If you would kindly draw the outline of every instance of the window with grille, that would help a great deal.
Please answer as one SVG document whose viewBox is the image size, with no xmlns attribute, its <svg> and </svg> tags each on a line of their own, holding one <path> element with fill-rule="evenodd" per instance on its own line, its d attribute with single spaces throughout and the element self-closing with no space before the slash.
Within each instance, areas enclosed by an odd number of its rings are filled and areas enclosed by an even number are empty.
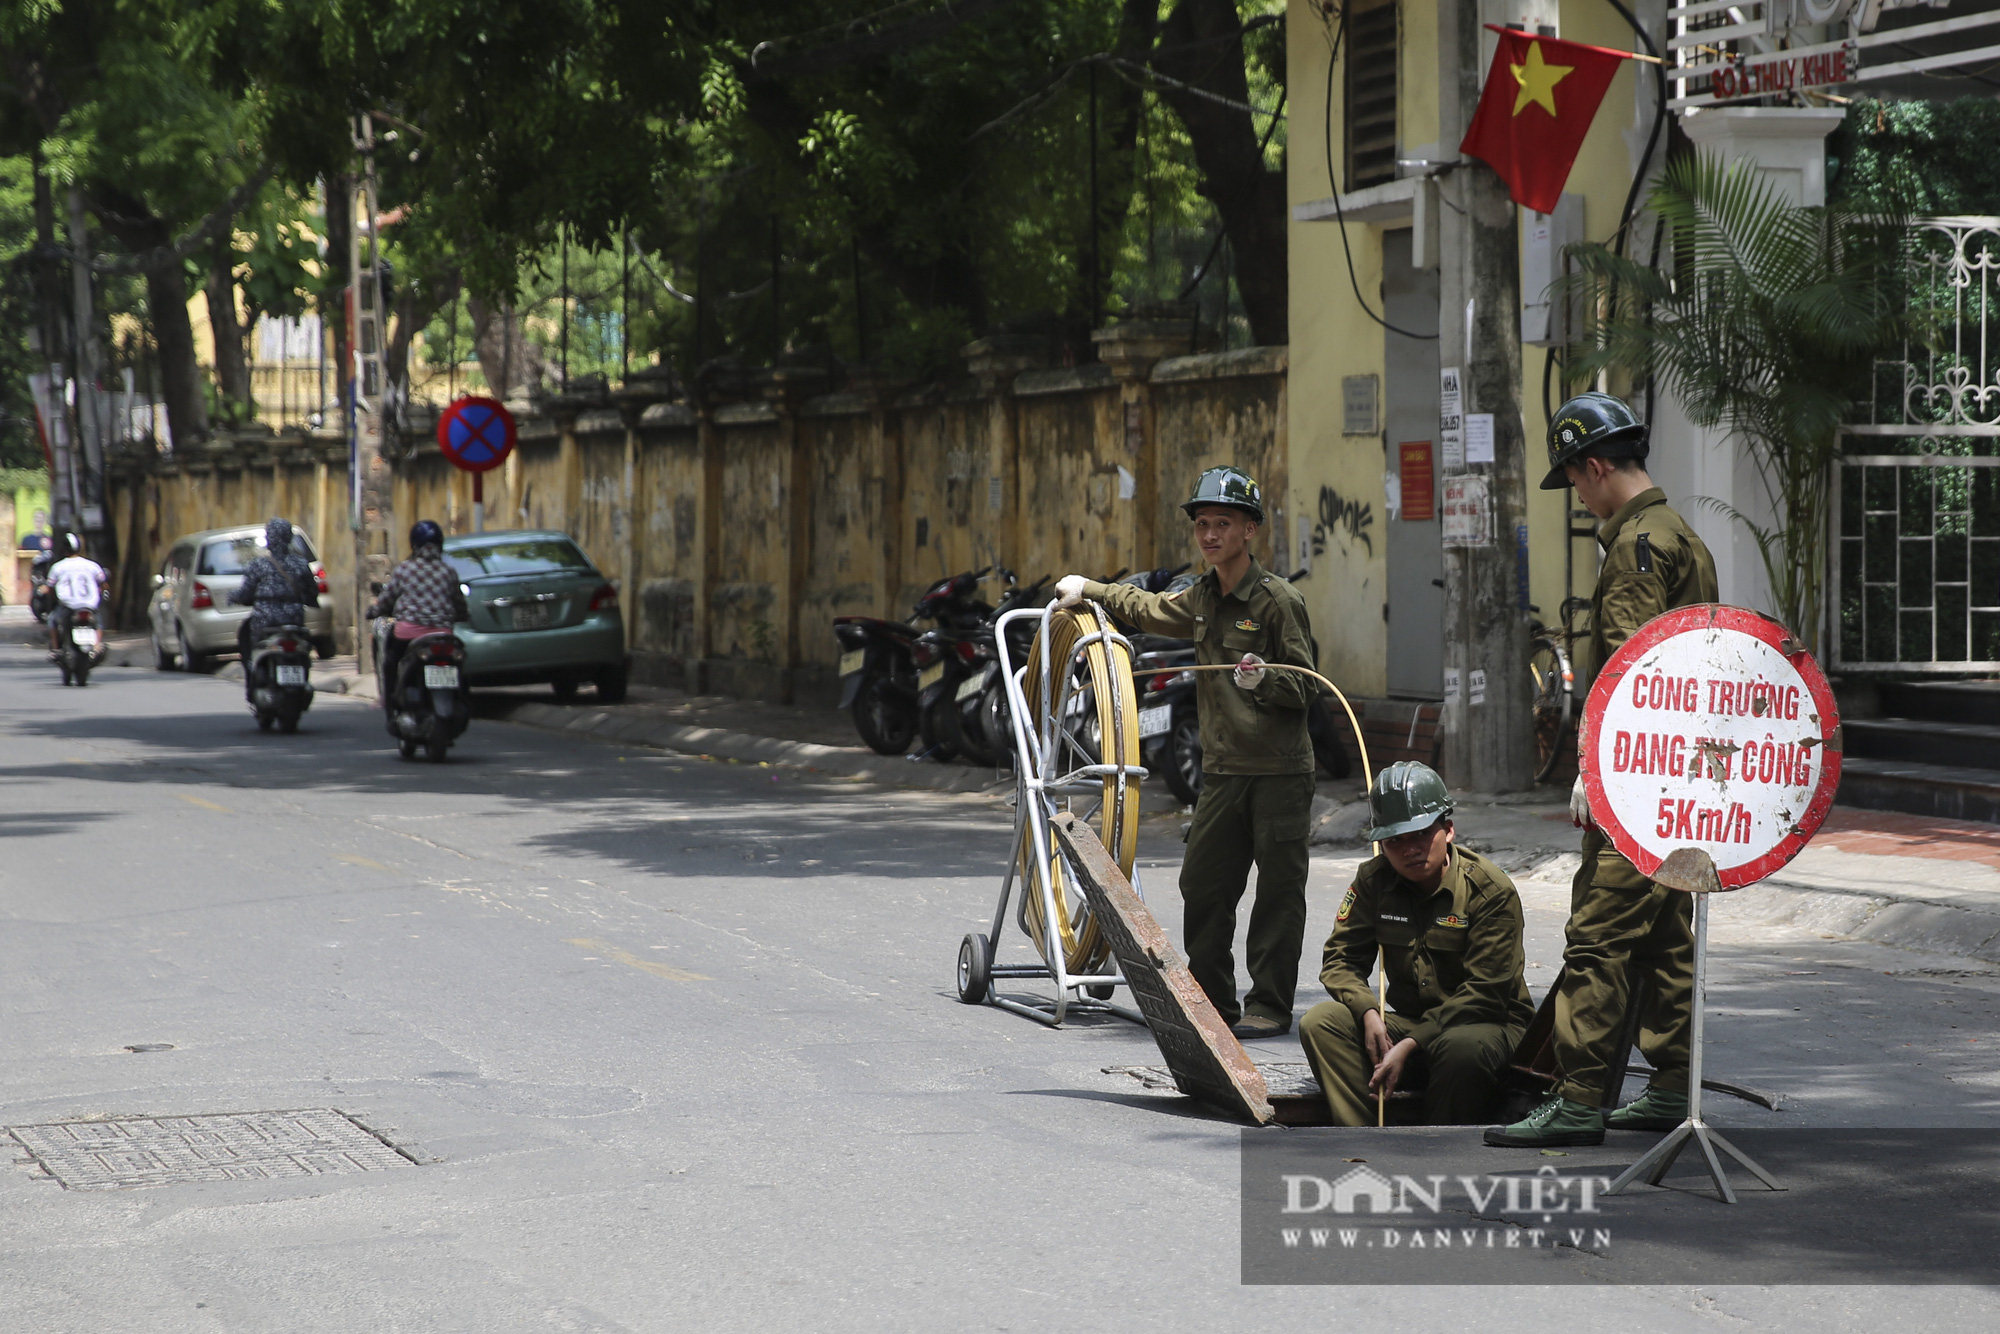
<svg viewBox="0 0 2000 1334">
<path fill-rule="evenodd" d="M 1399 21 L 1395 0 L 1349 0 L 1345 56 L 1345 144 L 1347 189 L 1352 191 L 1396 179 Z"/>
</svg>

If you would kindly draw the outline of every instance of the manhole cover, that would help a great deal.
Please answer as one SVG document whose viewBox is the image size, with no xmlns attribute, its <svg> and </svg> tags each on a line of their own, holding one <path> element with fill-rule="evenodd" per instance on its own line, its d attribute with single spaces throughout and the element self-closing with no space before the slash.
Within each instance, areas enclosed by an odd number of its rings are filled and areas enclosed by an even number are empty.
<svg viewBox="0 0 2000 1334">
<path fill-rule="evenodd" d="M 8 1132 L 67 1190 L 114 1190 L 189 1182 L 278 1178 L 374 1171 L 414 1165 L 414 1161 L 341 1112 L 330 1109 L 68 1122 L 11 1127 Z"/>
</svg>

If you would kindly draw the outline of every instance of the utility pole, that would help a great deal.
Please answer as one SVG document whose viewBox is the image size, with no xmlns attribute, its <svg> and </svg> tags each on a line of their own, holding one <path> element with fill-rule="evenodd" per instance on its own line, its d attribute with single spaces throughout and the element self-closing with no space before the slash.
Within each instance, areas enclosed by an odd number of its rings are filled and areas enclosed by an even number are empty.
<svg viewBox="0 0 2000 1334">
<path fill-rule="evenodd" d="M 106 524 L 104 497 L 104 459 L 108 424 L 103 420 L 105 403 L 101 385 L 101 365 L 95 327 L 88 229 L 81 188 L 73 183 L 67 190 L 67 219 L 72 254 L 71 261 L 76 411 L 82 450 L 82 467 L 73 469 L 80 526 L 88 536 L 92 554 L 102 559 L 110 555 L 103 547 Z"/>
<path fill-rule="evenodd" d="M 30 331 L 31 348 L 42 358 L 45 369 L 29 377 L 42 427 L 50 466 L 52 527 L 58 531 L 75 531 L 78 515 L 73 437 L 64 399 L 65 371 L 60 359 L 69 340 L 63 309 L 60 268 L 64 252 L 55 239 L 55 208 L 52 188 L 37 146 L 33 156 L 34 212 L 36 232 L 35 267 L 38 326 Z"/>
<path fill-rule="evenodd" d="M 350 451 L 350 524 L 355 537 L 355 632 L 358 669 L 364 673 L 373 671 L 373 643 L 362 611 L 371 599 L 370 583 L 387 579 L 392 564 L 393 490 L 383 451 L 387 389 L 383 360 L 386 315 L 382 299 L 372 116 L 363 114 L 355 118 L 354 145 L 361 159 L 360 216 L 349 230 L 350 287 L 346 298 L 352 362 L 347 426 Z"/>
<path fill-rule="evenodd" d="M 1440 283 L 1440 365 L 1457 370 L 1463 428 L 1457 445 L 1445 437 L 1445 775 L 1454 788 L 1496 792 L 1526 789 L 1532 782 L 1533 733 L 1527 671 L 1526 542 L 1527 459 L 1520 399 L 1518 214 L 1503 182 L 1485 164 L 1463 157 L 1441 189 L 1459 196 L 1442 214 Z M 1493 0 L 1440 0 L 1440 142 L 1458 144 L 1477 105 L 1491 50 L 1482 41 L 1484 21 L 1506 22 Z"/>
</svg>

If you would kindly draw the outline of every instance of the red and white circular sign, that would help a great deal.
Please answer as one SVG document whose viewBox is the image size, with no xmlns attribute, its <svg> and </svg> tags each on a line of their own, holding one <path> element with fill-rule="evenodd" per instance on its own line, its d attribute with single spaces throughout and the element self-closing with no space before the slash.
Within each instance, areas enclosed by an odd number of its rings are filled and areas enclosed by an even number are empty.
<svg viewBox="0 0 2000 1334">
<path fill-rule="evenodd" d="M 1593 822 L 1642 873 L 1650 876 L 1675 849 L 1696 848 L 1710 855 L 1725 890 L 1752 884 L 1781 868 L 1803 848 L 1826 817 L 1839 782 L 1838 716 L 1830 688 L 1815 661 L 1778 622 L 1745 608 L 1708 604 L 1678 609 L 1653 619 L 1616 651 L 1598 675 L 1587 699 L 1583 723 L 1581 765 Z"/>
</svg>

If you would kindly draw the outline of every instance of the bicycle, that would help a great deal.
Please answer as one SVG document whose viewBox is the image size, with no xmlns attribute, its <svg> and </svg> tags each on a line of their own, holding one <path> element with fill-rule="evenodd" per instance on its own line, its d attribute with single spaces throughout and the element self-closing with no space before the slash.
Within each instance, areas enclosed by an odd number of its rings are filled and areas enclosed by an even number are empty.
<svg viewBox="0 0 2000 1334">
<path fill-rule="evenodd" d="M 1550 627 L 1537 620 L 1531 621 L 1530 672 L 1533 683 L 1532 714 L 1537 750 L 1536 782 L 1548 781 L 1566 755 L 1574 755 L 1574 728 L 1580 707 L 1570 649 L 1589 632 L 1575 627 L 1577 616 L 1589 610 L 1591 604 L 1587 598 L 1572 596 L 1565 598 L 1560 608 L 1561 628 Z M 1528 610 L 1539 615 L 1539 608 L 1531 604 Z"/>
</svg>

